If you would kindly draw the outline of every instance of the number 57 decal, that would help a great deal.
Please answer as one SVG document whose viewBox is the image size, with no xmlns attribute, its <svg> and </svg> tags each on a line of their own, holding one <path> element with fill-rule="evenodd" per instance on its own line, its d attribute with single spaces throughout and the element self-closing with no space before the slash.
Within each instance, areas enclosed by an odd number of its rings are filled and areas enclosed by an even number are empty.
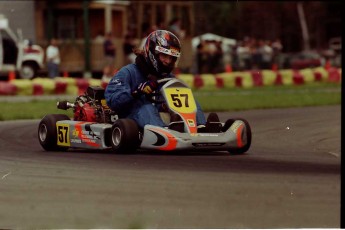
<svg viewBox="0 0 345 230">
<path fill-rule="evenodd" d="M 171 94 L 171 96 L 174 106 L 178 107 L 182 107 L 183 105 L 181 101 L 181 98 L 184 103 L 185 108 L 186 107 L 189 107 L 188 98 L 188 94 Z M 183 99 L 184 97 L 184 101 Z"/>
<path fill-rule="evenodd" d="M 57 124 L 57 144 L 61 146 L 70 146 L 69 129 L 69 125 L 63 124 Z"/>
<path fill-rule="evenodd" d="M 192 113 L 196 111 L 196 106 L 194 98 L 192 93 L 190 89 L 188 88 L 165 88 L 164 91 L 167 101 L 169 108 L 179 113 Z"/>
</svg>

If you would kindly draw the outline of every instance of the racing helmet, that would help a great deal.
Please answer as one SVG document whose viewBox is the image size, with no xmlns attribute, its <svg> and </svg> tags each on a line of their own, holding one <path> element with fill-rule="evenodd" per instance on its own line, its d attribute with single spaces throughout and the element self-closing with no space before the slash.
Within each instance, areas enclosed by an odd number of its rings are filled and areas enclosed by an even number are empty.
<svg viewBox="0 0 345 230">
<path fill-rule="evenodd" d="M 144 55 L 147 63 L 158 73 L 163 75 L 168 74 L 177 66 L 180 57 L 181 45 L 179 39 L 172 33 L 166 30 L 156 30 L 149 34 L 146 40 L 144 47 Z M 159 53 L 163 53 L 172 56 L 172 61 L 169 66 L 163 65 L 159 58 Z"/>
</svg>

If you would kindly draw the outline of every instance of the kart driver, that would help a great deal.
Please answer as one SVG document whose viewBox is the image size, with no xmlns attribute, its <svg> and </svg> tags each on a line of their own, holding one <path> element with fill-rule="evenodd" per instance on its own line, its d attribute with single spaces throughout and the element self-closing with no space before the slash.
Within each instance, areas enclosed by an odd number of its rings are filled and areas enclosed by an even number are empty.
<svg viewBox="0 0 345 230">
<path fill-rule="evenodd" d="M 171 72 L 177 64 L 180 56 L 181 47 L 179 39 L 171 32 L 164 30 L 157 30 L 149 34 L 144 45 L 143 49 L 137 49 L 133 51 L 136 55 L 135 63 L 126 65 L 120 69 L 110 81 L 105 91 L 105 98 L 108 105 L 111 109 L 117 112 L 120 118 L 129 118 L 135 120 L 139 127 L 142 128 L 148 124 L 163 127 L 167 126 L 160 117 L 159 112 L 161 106 L 155 106 L 144 96 L 158 89 L 157 79 L 176 77 Z M 198 102 L 196 102 L 197 106 L 197 114 L 196 118 L 198 127 L 206 125 L 205 117 Z M 173 121 L 173 115 L 170 121 Z"/>
</svg>

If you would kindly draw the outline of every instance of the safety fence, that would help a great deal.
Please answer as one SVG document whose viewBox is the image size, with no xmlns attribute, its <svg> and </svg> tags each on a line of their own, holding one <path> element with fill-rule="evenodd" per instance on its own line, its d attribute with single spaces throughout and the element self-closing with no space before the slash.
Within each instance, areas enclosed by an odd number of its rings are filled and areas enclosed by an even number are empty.
<svg viewBox="0 0 345 230">
<path fill-rule="evenodd" d="M 332 67 L 330 68 L 318 67 L 299 70 L 284 69 L 275 71 L 271 70 L 248 71 L 236 72 L 228 72 L 217 74 L 202 74 L 198 75 L 188 74 L 178 74 L 177 77 L 186 83 L 190 87 L 193 89 L 215 89 L 240 87 L 244 88 L 279 85 L 298 85 L 307 84 L 313 82 L 328 82 L 341 83 L 342 69 Z M 105 88 L 108 83 L 99 79 L 94 79 L 63 77 L 58 77 L 54 79 L 44 78 L 35 78 L 31 80 L 23 79 L 12 79 L 6 82 L 0 82 L 0 95 L 57 95 L 61 94 L 66 95 L 76 95 L 81 94 L 90 86 L 101 86 Z"/>
</svg>

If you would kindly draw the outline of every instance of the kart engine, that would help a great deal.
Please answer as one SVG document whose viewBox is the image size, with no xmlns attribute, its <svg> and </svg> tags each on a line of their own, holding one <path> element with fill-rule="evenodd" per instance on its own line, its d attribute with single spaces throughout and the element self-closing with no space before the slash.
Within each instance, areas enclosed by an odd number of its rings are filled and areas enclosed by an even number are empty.
<svg viewBox="0 0 345 230">
<path fill-rule="evenodd" d="M 89 86 L 84 94 L 77 97 L 74 103 L 71 103 L 67 101 L 62 101 L 57 103 L 57 108 L 61 109 L 66 110 L 73 107 L 74 119 L 76 121 L 82 121 L 104 123 L 113 123 L 117 118 L 117 114 L 109 108 L 106 104 L 104 97 L 104 90 L 102 87 L 95 86 L 91 87 Z"/>
</svg>

